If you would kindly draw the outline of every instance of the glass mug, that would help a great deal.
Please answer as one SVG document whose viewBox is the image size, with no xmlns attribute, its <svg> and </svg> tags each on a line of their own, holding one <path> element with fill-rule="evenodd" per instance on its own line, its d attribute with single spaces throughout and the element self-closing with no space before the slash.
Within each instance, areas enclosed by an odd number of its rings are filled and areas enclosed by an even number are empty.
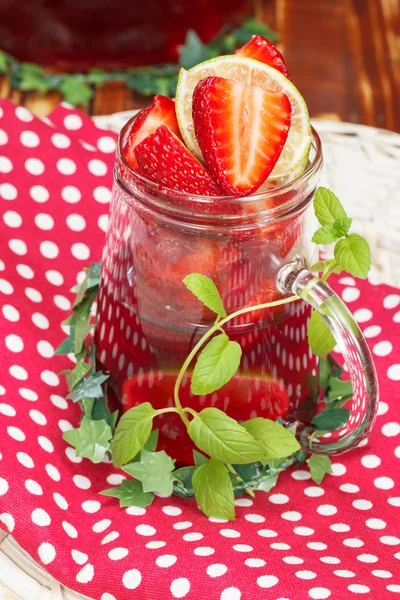
<svg viewBox="0 0 400 600">
<path fill-rule="evenodd" d="M 131 121 L 121 131 L 118 147 L 109 226 L 104 250 L 96 329 L 97 358 L 103 370 L 109 372 L 112 395 L 126 410 L 147 400 L 156 408 L 173 407 L 173 389 L 178 372 L 192 348 L 215 321 L 215 315 L 191 294 L 182 281 L 188 273 L 197 272 L 211 277 L 217 286 L 228 314 L 245 307 L 273 301 L 296 293 L 300 300 L 268 309 L 249 312 L 227 323 L 225 330 L 230 339 L 239 342 L 243 353 L 238 373 L 223 389 L 206 396 L 194 396 L 190 390 L 190 371 L 184 378 L 180 392 L 182 405 L 198 410 L 210 406 L 219 408 L 240 422 L 257 416 L 276 420 L 279 416 L 287 427 L 295 422 L 302 447 L 312 451 L 332 454 L 350 449 L 367 435 L 374 422 L 378 400 L 377 378 L 371 355 L 360 329 L 341 299 L 306 268 L 316 261 L 317 248 L 310 240 L 316 225 L 312 204 L 322 165 L 321 142 L 314 130 L 309 167 L 297 180 L 245 198 L 192 196 L 164 188 L 147 180 L 129 167 L 121 152 Z M 335 338 L 345 360 L 353 386 L 353 396 L 348 423 L 341 429 L 314 441 L 310 424 L 316 409 L 319 393 L 317 360 L 309 348 L 306 331 L 312 308 L 319 309 Z M 179 416 L 173 413 L 166 413 L 157 418 L 159 449 L 164 449 L 181 464 L 193 464 L 193 445 Z"/>
</svg>

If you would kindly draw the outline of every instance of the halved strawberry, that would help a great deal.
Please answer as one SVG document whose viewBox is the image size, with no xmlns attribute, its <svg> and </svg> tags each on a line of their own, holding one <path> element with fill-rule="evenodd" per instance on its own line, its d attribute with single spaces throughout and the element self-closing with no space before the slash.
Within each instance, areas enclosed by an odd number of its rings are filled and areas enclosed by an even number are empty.
<svg viewBox="0 0 400 600">
<path fill-rule="evenodd" d="M 254 59 L 270 66 L 278 70 L 289 79 L 290 79 L 285 62 L 282 55 L 272 43 L 265 37 L 259 35 L 251 37 L 253 38 L 241 48 L 236 51 L 236 54 Z"/>
<path fill-rule="evenodd" d="M 152 181 L 169 188 L 190 194 L 213 196 L 221 195 L 221 190 L 203 165 L 197 160 L 180 140 L 166 126 L 163 125 L 141 142 L 135 149 L 135 153 L 140 173 Z"/>
<path fill-rule="evenodd" d="M 196 86 L 193 96 L 193 116 L 195 133 L 208 169 L 226 193 L 236 196 L 243 196 L 255 192 L 267 178 L 276 164 L 287 138 L 291 119 L 291 104 L 286 95 L 280 92 L 267 91 L 255 86 L 250 86 L 216 76 L 203 79 Z"/>
<path fill-rule="evenodd" d="M 181 136 L 175 112 L 175 102 L 170 98 L 160 95 L 156 95 L 151 105 L 139 113 L 133 123 L 124 146 L 123 152 L 127 161 L 133 169 L 137 170 L 137 163 L 134 151 L 135 147 L 162 125 L 166 125 L 174 134 L 181 138 Z"/>
</svg>

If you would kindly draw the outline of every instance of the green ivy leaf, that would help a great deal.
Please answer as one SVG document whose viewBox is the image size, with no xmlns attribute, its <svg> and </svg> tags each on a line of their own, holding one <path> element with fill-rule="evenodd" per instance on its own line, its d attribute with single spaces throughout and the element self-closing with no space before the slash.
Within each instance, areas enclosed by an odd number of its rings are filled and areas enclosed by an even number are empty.
<svg viewBox="0 0 400 600">
<path fill-rule="evenodd" d="M 112 443 L 112 450 L 113 462 L 116 467 L 120 467 L 128 462 L 141 450 L 148 439 L 151 432 L 153 419 L 156 413 L 150 403 L 146 402 L 132 408 L 122 415 L 114 435 Z"/>
<path fill-rule="evenodd" d="M 41 93 L 47 93 L 53 87 L 51 83 L 44 75 L 43 69 L 41 66 L 29 63 L 22 63 L 21 66 L 19 89 L 23 91 L 37 91 Z"/>
<path fill-rule="evenodd" d="M 236 421 L 217 408 L 206 408 L 194 416 L 193 420 L 189 423 L 188 430 L 189 435 L 199 449 L 215 459 L 231 464 L 244 464 L 265 458 L 265 452 L 261 445 Z"/>
<path fill-rule="evenodd" d="M 94 398 L 83 398 L 80 402 L 85 416 L 89 418 L 92 418 L 92 413 L 93 407 L 95 400 Z"/>
<path fill-rule="evenodd" d="M 193 477 L 193 487 L 197 503 L 204 514 L 209 517 L 221 518 L 231 520 L 235 518 L 234 497 L 230 476 L 227 467 L 213 458 L 211 458 L 208 462 L 196 468 Z"/>
<path fill-rule="evenodd" d="M 186 466 L 188 467 L 183 467 L 174 471 L 173 476 L 178 486 L 184 487 L 186 491 L 190 493 L 194 493 L 193 490 L 193 483 L 192 481 L 193 475 L 196 469 L 196 466 Z"/>
<path fill-rule="evenodd" d="M 107 402 L 106 397 L 98 397 L 93 399 L 93 404 L 92 408 L 91 417 L 95 420 L 105 420 L 113 428 L 113 418 L 108 406 Z"/>
<path fill-rule="evenodd" d="M 191 390 L 193 394 L 198 395 L 209 394 L 223 387 L 235 374 L 239 366 L 242 353 L 240 345 L 236 342 L 232 342 L 224 332 L 212 338 L 200 354 L 194 368 L 191 383 Z"/>
<path fill-rule="evenodd" d="M 199 273 L 192 273 L 184 278 L 183 282 L 187 287 L 204 305 L 217 314 L 220 318 L 225 318 L 227 315 L 222 302 L 219 292 L 212 279 Z"/>
<path fill-rule="evenodd" d="M 154 498 L 154 494 L 144 492 L 140 480 L 124 480 L 120 486 L 99 492 L 102 495 L 119 498 L 119 503 L 121 508 L 132 506 L 143 508 L 145 508 L 153 502 Z"/>
<path fill-rule="evenodd" d="M 352 224 L 353 220 L 352 218 L 346 217 L 344 218 L 338 219 L 334 222 L 333 226 L 337 234 L 338 239 L 339 238 L 345 236 L 346 236 Z"/>
<path fill-rule="evenodd" d="M 63 439 L 76 449 L 76 455 L 90 459 L 94 463 L 99 463 L 103 460 L 105 453 L 110 447 L 110 441 L 112 437 L 112 430 L 105 420 L 95 421 L 84 415 L 78 428 L 63 432 Z"/>
<path fill-rule="evenodd" d="M 313 417 L 311 422 L 317 429 L 325 431 L 331 431 L 339 429 L 344 426 L 350 415 L 350 411 L 346 408 L 335 408 L 337 409 L 325 410 Z"/>
<path fill-rule="evenodd" d="M 129 463 L 123 467 L 124 471 L 142 482 L 144 492 L 157 492 L 166 496 L 171 495 L 173 490 L 173 482 L 174 478 L 172 472 L 174 469 L 174 461 L 167 455 L 165 451 L 157 452 L 152 452 L 142 449 L 141 453 L 140 462 Z"/>
<path fill-rule="evenodd" d="M 93 96 L 93 91 L 87 84 L 83 75 L 77 74 L 75 75 L 64 75 L 61 83 L 58 88 L 60 92 L 63 96 L 65 101 L 66 102 L 74 106 L 86 104 L 90 101 Z"/>
<path fill-rule="evenodd" d="M 353 233 L 336 243 L 334 251 L 335 259 L 342 269 L 354 276 L 365 279 L 367 276 L 371 266 L 371 258 L 369 245 L 366 240 L 357 234 Z"/>
<path fill-rule="evenodd" d="M 278 473 L 273 476 L 269 477 L 269 478 L 264 480 L 259 483 L 256 489 L 258 491 L 262 491 L 267 493 L 271 491 L 271 490 L 277 483 L 279 475 L 279 473 Z"/>
<path fill-rule="evenodd" d="M 107 74 L 104 70 L 97 68 L 93 68 L 89 70 L 87 77 L 87 82 L 96 86 L 101 86 L 107 79 Z"/>
<path fill-rule="evenodd" d="M 76 364 L 73 370 L 67 370 L 61 371 L 61 374 L 65 375 L 68 389 L 70 393 L 74 388 L 83 378 L 90 370 L 91 368 L 90 364 L 81 361 Z"/>
<path fill-rule="evenodd" d="M 306 461 L 310 469 L 311 477 L 316 484 L 320 485 L 326 474 L 331 474 L 332 472 L 331 462 L 328 456 L 319 454 L 314 454 Z"/>
<path fill-rule="evenodd" d="M 329 328 L 321 315 L 316 311 L 314 311 L 309 321 L 307 333 L 309 345 L 314 354 L 318 356 L 323 356 L 328 354 L 336 345 L 336 341 Z"/>
<path fill-rule="evenodd" d="M 74 344 L 75 332 L 74 327 L 70 327 L 70 330 L 68 338 L 64 339 L 54 352 L 55 355 L 66 355 L 74 352 Z"/>
<path fill-rule="evenodd" d="M 195 31 L 191 29 L 187 31 L 184 45 L 178 46 L 179 60 L 179 65 L 186 69 L 189 69 L 198 64 L 207 60 L 210 58 L 208 47 L 203 43 Z"/>
<path fill-rule="evenodd" d="M 314 212 L 320 224 L 324 226 L 327 225 L 333 225 L 336 221 L 347 217 L 346 212 L 336 195 L 330 190 L 324 187 L 319 187 L 316 192 L 314 199 Z"/>
<path fill-rule="evenodd" d="M 100 371 L 99 371 L 89 376 L 86 380 L 82 380 L 72 389 L 72 392 L 66 397 L 73 400 L 74 403 L 86 397 L 94 398 L 98 398 L 103 396 L 103 391 L 100 385 L 109 378 L 109 375 L 105 375 Z"/>
<path fill-rule="evenodd" d="M 256 439 L 263 448 L 265 452 L 264 460 L 288 457 L 289 456 L 300 449 L 300 445 L 294 435 L 283 426 L 271 420 L 259 417 L 247 421 L 242 424 L 245 429 Z"/>
</svg>

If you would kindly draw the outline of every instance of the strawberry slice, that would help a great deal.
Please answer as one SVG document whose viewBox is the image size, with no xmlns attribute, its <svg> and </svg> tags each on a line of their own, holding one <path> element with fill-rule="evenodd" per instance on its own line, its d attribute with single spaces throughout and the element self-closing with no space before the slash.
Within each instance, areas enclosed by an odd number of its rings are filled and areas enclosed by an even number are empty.
<svg viewBox="0 0 400 600">
<path fill-rule="evenodd" d="M 123 152 L 126 159 L 129 164 L 133 169 L 137 170 L 137 163 L 134 152 L 136 146 L 142 142 L 147 136 L 151 134 L 162 125 L 166 125 L 172 132 L 180 138 L 181 136 L 175 112 L 175 102 L 170 98 L 160 95 L 156 95 L 151 105 L 139 113 L 133 123 L 124 146 Z"/>
<path fill-rule="evenodd" d="M 195 133 L 208 169 L 226 193 L 236 196 L 243 196 L 255 192 L 269 176 L 279 157 L 287 138 L 291 119 L 291 104 L 286 95 L 280 92 L 267 91 L 255 86 L 251 86 L 219 77 L 206 77 L 198 83 L 193 93 L 193 116 Z"/>
<path fill-rule="evenodd" d="M 254 59 L 270 66 L 278 70 L 286 77 L 290 79 L 285 62 L 282 55 L 272 43 L 265 37 L 258 35 L 251 37 L 253 38 L 235 53 L 238 55 Z"/>
<path fill-rule="evenodd" d="M 222 194 L 221 190 L 205 168 L 191 153 L 175 134 L 170 131 L 167 126 L 163 125 L 146 138 L 135 149 L 135 154 L 138 165 L 139 172 L 152 181 L 168 188 L 191 194 L 212 196 L 217 196 Z"/>
</svg>

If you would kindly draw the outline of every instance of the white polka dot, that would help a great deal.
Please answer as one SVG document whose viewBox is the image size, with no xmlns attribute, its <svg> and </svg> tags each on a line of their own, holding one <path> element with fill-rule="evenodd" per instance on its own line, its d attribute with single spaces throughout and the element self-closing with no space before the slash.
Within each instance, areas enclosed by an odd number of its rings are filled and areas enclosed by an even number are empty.
<svg viewBox="0 0 400 600">
<path fill-rule="evenodd" d="M 231 588 L 227 588 L 221 593 L 220 600 L 240 600 L 241 598 L 241 593 L 239 589 L 234 587 L 229 587 Z"/>
<path fill-rule="evenodd" d="M 38 228 L 42 230 L 51 230 L 54 226 L 54 222 L 53 218 L 49 215 L 44 213 L 40 213 L 35 216 L 35 223 Z"/>
<path fill-rule="evenodd" d="M 347 532 L 351 529 L 349 525 L 342 523 L 331 524 L 330 529 L 333 531 L 341 533 L 342 532 Z"/>
<path fill-rule="evenodd" d="M 146 548 L 151 549 L 158 549 L 166 546 L 166 542 L 162 541 L 151 541 L 153 542 L 148 542 L 145 546 Z"/>
<path fill-rule="evenodd" d="M 243 544 L 236 544 L 232 546 L 233 549 L 238 552 L 249 552 L 253 551 L 253 547 L 249 545 Z M 271 544 L 271 548 L 272 547 L 275 545 Z"/>
<path fill-rule="evenodd" d="M 77 130 L 81 128 L 83 124 L 82 120 L 80 116 L 76 114 L 68 114 L 64 119 L 64 125 L 66 129 L 73 130 Z"/>
<path fill-rule="evenodd" d="M 390 294 L 384 298 L 383 304 L 386 309 L 392 309 L 397 307 L 400 303 L 400 295 L 398 294 Z"/>
<path fill-rule="evenodd" d="M 356 320 L 360 323 L 363 323 L 369 321 L 372 317 L 373 316 L 371 311 L 370 310 L 365 308 L 361 308 L 361 309 L 356 310 L 353 315 Z"/>
<path fill-rule="evenodd" d="M 49 453 L 51 453 L 54 451 L 54 447 L 52 443 L 49 439 L 44 436 L 39 436 L 38 438 L 38 442 L 42 449 Z"/>
<path fill-rule="evenodd" d="M 40 292 L 34 288 L 28 287 L 25 290 L 25 294 L 28 298 L 30 300 L 36 303 L 38 303 L 42 302 L 43 298 Z"/>
<path fill-rule="evenodd" d="M 378 561 L 378 557 L 375 556 L 370 554 L 361 554 L 357 556 L 357 558 L 360 562 L 369 563 L 374 563 Z"/>
<path fill-rule="evenodd" d="M 194 550 L 194 554 L 198 556 L 209 556 L 215 553 L 215 551 L 213 548 L 209 547 L 198 547 Z"/>
<path fill-rule="evenodd" d="M 253 568 L 260 568 L 264 566 L 265 566 L 266 562 L 265 560 L 256 558 L 249 558 L 245 560 L 245 565 L 250 567 Z"/>
<path fill-rule="evenodd" d="M 9 370 L 10 374 L 15 378 L 19 380 L 25 380 L 28 378 L 28 374 L 26 370 L 22 367 L 18 365 L 12 365 Z"/>
<path fill-rule="evenodd" d="M 364 455 L 361 460 L 361 464 L 365 467 L 370 469 L 378 467 L 381 463 L 381 459 L 378 456 L 374 455 Z"/>
<path fill-rule="evenodd" d="M 55 133 L 51 136 L 51 140 L 54 146 L 60 149 L 64 149 L 69 147 L 71 144 L 71 140 L 65 135 L 61 133 Z"/>
<path fill-rule="evenodd" d="M 81 193 L 79 189 L 74 186 L 66 186 L 62 189 L 61 194 L 63 200 L 69 203 L 76 203 L 80 201 L 81 197 Z"/>
<path fill-rule="evenodd" d="M 146 514 L 146 509 L 144 508 L 132 506 L 126 509 L 126 513 L 129 515 L 137 516 L 141 516 L 145 514 Z"/>
<path fill-rule="evenodd" d="M 17 239 L 11 239 L 8 244 L 11 250 L 16 254 L 20 256 L 26 255 L 27 251 L 27 246 L 25 242 L 21 240 Z"/>
<path fill-rule="evenodd" d="M 71 555 L 73 559 L 77 564 L 82 565 L 86 563 L 88 559 L 88 555 L 84 553 L 74 549 L 71 550 Z"/>
<path fill-rule="evenodd" d="M 263 515 L 253 514 L 247 514 L 246 516 L 245 514 L 245 518 L 248 522 L 255 523 L 260 523 L 265 522 L 265 517 L 261 516 Z"/>
<path fill-rule="evenodd" d="M 88 563 L 80 570 L 76 576 L 76 581 L 80 583 L 86 583 L 91 582 L 94 576 L 94 566 Z"/>
<path fill-rule="evenodd" d="M 101 507 L 101 506 L 100 502 L 93 500 L 87 500 L 82 503 L 82 508 L 86 513 L 93 514 L 99 511 Z M 86 489 L 88 488 L 83 488 Z"/>
<path fill-rule="evenodd" d="M 326 504 L 324 505 L 320 505 L 317 509 L 317 511 L 320 515 L 325 516 L 331 516 L 337 513 L 337 509 L 335 506 Z"/>
<path fill-rule="evenodd" d="M 311 478 L 309 471 L 303 470 L 296 470 L 291 473 L 292 477 L 296 480 L 307 480 Z"/>
<path fill-rule="evenodd" d="M 314 587 L 316 588 L 311 588 L 308 593 L 309 597 L 313 600 L 325 600 L 331 596 L 331 592 L 329 589 L 321 587 Z"/>
<path fill-rule="evenodd" d="M 8 136 L 6 132 L 4 130 L 0 129 L 0 145 L 6 145 L 8 142 Z"/>
<path fill-rule="evenodd" d="M 124 573 L 122 580 L 124 587 L 131 590 L 131 589 L 135 589 L 140 585 L 142 577 L 140 572 L 136 569 L 132 569 Z"/>
<path fill-rule="evenodd" d="M 12 322 L 16 322 L 19 320 L 20 316 L 18 311 L 15 307 L 5 304 L 7 305 L 3 305 L 2 310 L 3 316 L 8 320 Z"/>
<path fill-rule="evenodd" d="M 387 490 L 391 489 L 395 486 L 393 479 L 390 478 L 385 476 L 381 476 L 383 477 L 379 477 L 374 480 L 374 484 L 378 489 Z"/>
<path fill-rule="evenodd" d="M 102 519 L 94 524 L 92 528 L 94 532 L 99 533 L 101 533 L 105 531 L 111 524 L 111 520 L 109 519 Z"/>
<path fill-rule="evenodd" d="M 88 164 L 88 168 L 91 173 L 96 176 L 102 176 L 106 175 L 107 171 L 107 164 L 102 161 L 98 159 L 91 159 Z"/>
<path fill-rule="evenodd" d="M 312 528 L 306 527 L 298 527 L 294 528 L 294 533 L 298 535 L 304 536 L 308 536 L 314 534 L 314 530 Z"/>
<path fill-rule="evenodd" d="M 51 479 L 57 482 L 60 481 L 61 477 L 59 470 L 53 465 L 51 464 L 46 464 L 45 468 L 48 475 Z"/>
<path fill-rule="evenodd" d="M 1 156 L 0 157 L 0 173 L 8 173 L 12 171 L 13 167 L 13 165 L 11 161 L 7 157 Z"/>
<path fill-rule="evenodd" d="M 75 527 L 68 522 L 66 521 L 62 521 L 62 526 L 66 534 L 70 537 L 74 539 L 78 537 L 78 533 Z"/>
<path fill-rule="evenodd" d="M 40 355 L 45 358 L 51 358 L 54 354 L 54 350 L 52 346 L 49 342 L 42 340 L 37 343 L 37 350 Z"/>
<path fill-rule="evenodd" d="M 21 442 L 25 441 L 26 437 L 24 433 L 20 428 L 12 426 L 8 426 L 7 431 L 8 435 L 15 440 Z"/>
<path fill-rule="evenodd" d="M 38 146 L 40 142 L 40 138 L 39 137 L 35 132 L 26 130 L 21 133 L 20 138 L 21 144 L 26 147 L 30 148 L 34 148 Z"/>
<path fill-rule="evenodd" d="M 57 492 L 54 492 L 53 494 L 53 498 L 58 507 L 63 510 L 67 510 L 69 506 L 69 505 L 66 499 L 62 495 Z"/>
<path fill-rule="evenodd" d="M 342 294 L 342 298 L 344 302 L 352 302 L 358 299 L 360 295 L 360 290 L 354 287 L 348 287 L 343 290 Z"/>
<path fill-rule="evenodd" d="M 18 193 L 17 190 L 14 185 L 7 183 L 2 183 L 0 186 L 0 196 L 5 200 L 11 200 L 9 201 L 16 199 Z"/>
<path fill-rule="evenodd" d="M 289 497 L 285 494 L 271 494 L 273 495 L 269 496 L 269 501 L 273 503 L 274 504 L 284 504 L 288 502 L 289 501 Z"/>
<path fill-rule="evenodd" d="M 143 536 L 151 536 L 155 534 L 157 530 L 153 527 L 149 525 L 141 524 L 136 527 L 136 533 Z"/>
<path fill-rule="evenodd" d="M 23 122 L 29 122 L 33 120 L 33 116 L 31 112 L 27 109 L 25 107 L 19 106 L 15 108 L 15 113 L 17 117 L 17 118 Z"/>
<path fill-rule="evenodd" d="M 204 538 L 203 534 L 195 532 L 191 533 L 188 533 L 183 536 L 183 540 L 186 541 L 192 542 L 193 541 L 198 541 Z"/>
<path fill-rule="evenodd" d="M 345 474 L 347 469 L 346 468 L 343 464 L 339 463 L 333 463 L 332 466 L 332 475 L 336 476 L 340 476 Z"/>
<path fill-rule="evenodd" d="M 86 226 L 86 222 L 83 216 L 82 216 L 78 214 L 71 214 L 67 216 L 66 221 L 68 227 L 73 231 L 82 231 L 84 230 Z"/>
<path fill-rule="evenodd" d="M 360 489 L 357 485 L 348 483 L 349 484 L 343 484 L 340 486 L 340 490 L 347 493 L 357 493 L 361 490 Z"/>
<path fill-rule="evenodd" d="M 223 564 L 219 563 L 214 563 L 216 564 L 209 565 L 206 570 L 207 574 L 211 577 L 214 578 L 216 577 L 223 576 L 228 570 L 227 566 Z"/>
<path fill-rule="evenodd" d="M 175 555 L 167 554 L 166 555 L 162 555 L 157 558 L 156 561 L 157 566 L 163 568 L 167 568 L 175 564 L 177 560 L 177 558 Z"/>
<path fill-rule="evenodd" d="M 81 475 L 74 475 L 72 479 L 73 479 L 74 484 L 80 489 L 86 490 L 90 488 L 91 486 L 91 482 L 89 478 L 85 476 Z"/>
<path fill-rule="evenodd" d="M 59 252 L 58 246 L 53 242 L 51 241 L 44 241 L 40 243 L 40 251 L 41 253 L 45 258 L 52 259 L 56 258 L 58 256 Z"/>
<path fill-rule="evenodd" d="M 38 399 L 38 395 L 33 391 L 27 388 L 20 388 L 19 390 L 19 394 L 25 399 L 29 401 L 35 401 Z"/>
<path fill-rule="evenodd" d="M 389 504 L 395 507 L 400 507 L 400 497 L 391 497 L 393 498 L 389 498 L 388 501 Z M 399 455 L 400 457 L 400 452 Z"/>
<path fill-rule="evenodd" d="M 323 488 L 315 486 L 312 486 L 305 488 L 304 492 L 307 496 L 312 497 L 318 497 L 322 496 L 325 492 Z"/>
<path fill-rule="evenodd" d="M 107 136 L 103 136 L 99 138 L 97 142 L 97 146 L 99 150 L 105 153 L 111 153 L 115 151 L 116 147 L 116 142 L 113 137 Z"/>
<path fill-rule="evenodd" d="M 394 584 L 395 585 L 390 585 L 386 586 L 386 589 L 389 591 L 396 593 L 400 593 L 400 585 Z"/>
<path fill-rule="evenodd" d="M 57 307 L 62 310 L 66 311 L 71 309 L 71 302 L 69 299 L 64 296 L 58 294 L 54 296 L 54 302 Z"/>
<path fill-rule="evenodd" d="M 378 416 L 381 416 L 387 413 L 389 409 L 389 407 L 387 403 L 381 400 L 380 399 L 378 406 L 378 410 L 377 412 Z"/>
<path fill-rule="evenodd" d="M 103 204 L 109 203 L 111 199 L 111 191 L 107 188 L 104 186 L 99 186 L 94 189 L 93 195 L 96 201 Z"/>
<path fill-rule="evenodd" d="M 8 482 L 4 479 L 5 478 L 0 477 L 0 496 L 6 494 L 9 488 Z"/>
<path fill-rule="evenodd" d="M 45 170 L 45 166 L 43 162 L 39 159 L 35 158 L 30 158 L 25 161 L 25 169 L 32 175 L 37 176 L 43 174 Z"/>
<path fill-rule="evenodd" d="M 8 227 L 13 228 L 17 228 L 21 226 L 22 222 L 22 217 L 15 211 L 7 211 L 3 214 L 3 218 L 4 222 Z"/>
<path fill-rule="evenodd" d="M 393 348 L 392 344 L 388 341 L 381 341 L 374 345 L 374 346 L 372 350 L 375 355 L 378 356 L 383 357 L 389 355 L 393 349 Z"/>
<path fill-rule="evenodd" d="M 40 508 L 36 508 L 31 514 L 31 518 L 33 523 L 39 526 L 49 526 L 51 522 L 51 519 L 48 513 L 44 510 Z"/>
<path fill-rule="evenodd" d="M 108 221 L 108 215 L 106 214 L 102 214 L 104 215 L 99 216 L 98 221 L 98 225 L 101 230 L 105 232 L 107 231 Z"/>
<path fill-rule="evenodd" d="M 107 483 L 109 483 L 111 485 L 120 485 L 126 478 L 126 477 L 120 474 L 110 474 L 112 475 L 107 476 Z M 133 507 L 136 508 L 138 507 Z"/>
<path fill-rule="evenodd" d="M 22 264 L 18 264 L 16 267 L 18 274 L 22 277 L 26 279 L 32 279 L 34 276 L 34 271 L 27 265 Z"/>
<path fill-rule="evenodd" d="M 358 500 L 354 500 L 352 504 L 354 508 L 358 509 L 359 510 L 370 510 L 373 506 L 372 502 L 362 499 L 356 499 Z"/>
<path fill-rule="evenodd" d="M 381 543 L 385 544 L 386 545 L 396 545 L 400 544 L 400 539 L 394 536 L 382 536 L 380 539 Z"/>
<path fill-rule="evenodd" d="M 224 537 L 231 538 L 236 538 L 240 537 L 240 532 L 237 531 L 232 529 L 221 529 L 219 533 Z"/>
<path fill-rule="evenodd" d="M 66 158 L 62 158 L 57 161 L 56 166 L 57 170 L 62 174 L 67 176 L 72 175 L 75 173 L 77 168 L 75 163 L 73 160 Z"/>
<path fill-rule="evenodd" d="M 17 353 L 21 352 L 23 350 L 24 346 L 22 339 L 18 336 L 14 334 L 11 334 L 5 337 L 5 344 L 8 349 L 12 352 Z"/>
<path fill-rule="evenodd" d="M 276 585 L 279 581 L 279 580 L 276 576 L 270 575 L 264 575 L 257 578 L 257 585 L 262 588 L 270 588 Z"/>
<path fill-rule="evenodd" d="M 330 564 L 338 564 L 342 561 L 336 557 L 328 556 L 324 557 L 321 557 L 320 559 L 323 563 Z"/>
<path fill-rule="evenodd" d="M 294 574 L 300 579 L 307 580 L 315 579 L 316 575 L 317 577 L 316 573 L 313 572 L 308 570 L 300 570 L 302 571 L 298 571 Z"/>
<path fill-rule="evenodd" d="M 47 189 L 43 186 L 41 185 L 36 185 L 31 187 L 29 192 L 31 197 L 35 202 L 42 203 L 48 201 L 49 197 L 49 193 Z"/>
<path fill-rule="evenodd" d="M 325 550 L 327 549 L 327 545 L 323 543 L 319 542 L 309 542 L 308 544 L 307 542 L 307 547 L 314 550 L 320 551 Z"/>
<path fill-rule="evenodd" d="M 117 561 L 115 560 L 120 560 L 124 558 L 129 554 L 129 550 L 125 548 L 115 548 L 111 550 L 110 550 L 108 554 L 108 557 L 112 560 Z"/>
<path fill-rule="evenodd" d="M 39 496 L 44 494 L 42 488 L 39 483 L 31 479 L 27 479 L 25 482 L 25 486 L 29 493 Z"/>
<path fill-rule="evenodd" d="M 164 514 L 168 515 L 169 516 L 179 516 L 181 513 L 182 515 L 182 510 L 180 508 L 172 506 L 164 506 L 162 510 Z"/>
<path fill-rule="evenodd" d="M 343 539 L 343 544 L 348 547 L 357 548 L 361 547 L 365 544 L 364 543 L 362 540 L 355 538 L 348 538 L 344 540 Z"/>
<path fill-rule="evenodd" d="M 363 594 L 368 593 L 370 592 L 370 588 L 364 585 L 358 584 L 353 584 L 348 586 L 348 590 L 354 593 Z"/>
<path fill-rule="evenodd" d="M 388 571 L 384 570 L 372 570 L 372 574 L 377 577 L 380 578 L 390 578 L 392 577 L 392 573 Z M 400 587 L 399 590 L 400 592 Z"/>
<path fill-rule="evenodd" d="M 43 426 L 47 424 L 47 420 L 44 414 L 39 411 L 35 409 L 30 409 L 29 414 L 30 418 L 37 424 Z"/>
<path fill-rule="evenodd" d="M 40 377 L 43 382 L 50 386 L 55 387 L 59 385 L 60 381 L 58 375 L 53 372 L 48 370 L 45 370 L 41 372 Z"/>
<path fill-rule="evenodd" d="M 296 511 L 288 511 L 281 514 L 281 517 L 287 520 L 294 522 L 301 520 L 302 516 L 301 513 L 300 513 Z"/>
<path fill-rule="evenodd" d="M 346 578 L 351 578 L 355 576 L 355 573 L 351 571 L 347 570 L 335 570 L 334 573 L 336 576 Z"/>
<path fill-rule="evenodd" d="M 90 252 L 89 248 L 86 244 L 82 243 L 74 243 L 71 247 L 71 252 L 73 256 L 77 259 L 82 260 L 86 260 L 90 257 Z"/>
<path fill-rule="evenodd" d="M 10 533 L 12 533 L 15 527 L 15 520 L 13 516 L 9 513 L 0 513 L 0 522 L 2 522 L 7 528 Z"/>
<path fill-rule="evenodd" d="M 173 597 L 178 599 L 182 598 L 186 596 L 190 590 L 190 581 L 186 578 L 177 578 L 172 581 L 170 588 L 171 593 Z"/>
<path fill-rule="evenodd" d="M 84 458 L 76 456 L 76 453 L 75 448 L 67 447 L 65 450 L 67 457 L 71 462 L 76 463 L 80 463 L 84 460 L 82 459 Z"/>
<path fill-rule="evenodd" d="M 53 545 L 48 542 L 44 542 L 39 546 L 38 550 L 38 554 L 40 559 L 42 563 L 46 565 L 49 564 L 55 559 L 56 555 L 56 551 Z"/>
<path fill-rule="evenodd" d="M 7 281 L 3 279 L 0 279 L 0 292 L 1 292 L 7 295 L 11 295 L 13 293 L 14 289 L 12 285 Z"/>
<path fill-rule="evenodd" d="M 262 529 L 257 531 L 258 535 L 262 537 L 269 538 L 277 537 L 278 535 L 278 533 L 276 531 L 268 529 Z"/>
<path fill-rule="evenodd" d="M 396 436 L 400 434 L 400 423 L 396 422 L 389 422 L 391 423 L 386 423 L 382 428 L 382 434 L 388 437 L 392 437 Z"/>
<path fill-rule="evenodd" d="M 18 461 L 22 465 L 27 468 L 34 468 L 34 462 L 30 456 L 27 453 L 23 452 L 17 452 L 16 457 Z"/>
</svg>

